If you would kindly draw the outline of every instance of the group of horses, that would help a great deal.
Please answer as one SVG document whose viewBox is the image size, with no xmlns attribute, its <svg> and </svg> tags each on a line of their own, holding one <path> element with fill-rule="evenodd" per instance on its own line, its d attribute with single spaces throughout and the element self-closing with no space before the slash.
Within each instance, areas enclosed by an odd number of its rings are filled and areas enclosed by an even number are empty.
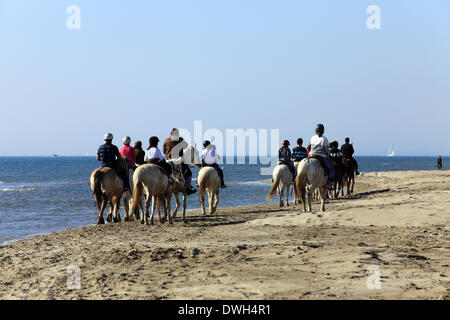
<svg viewBox="0 0 450 320">
<path fill-rule="evenodd" d="M 341 194 L 344 195 L 344 184 L 347 184 L 347 195 L 353 194 L 354 182 L 354 173 L 355 169 L 351 160 L 345 158 L 341 163 L 331 162 L 335 169 L 335 179 L 332 183 L 332 188 L 329 190 L 327 186 L 327 177 L 323 168 L 319 160 L 315 158 L 306 158 L 302 160 L 294 163 L 297 174 L 294 181 L 290 168 L 285 164 L 280 164 L 275 167 L 273 173 L 272 185 L 266 201 L 271 201 L 277 191 L 280 201 L 280 207 L 284 206 L 284 197 L 286 197 L 286 205 L 289 206 L 289 195 L 292 185 L 295 195 L 294 204 L 303 204 L 304 212 L 307 212 L 306 207 L 306 201 L 307 199 L 309 213 L 312 211 L 311 203 L 315 197 L 320 199 L 321 203 L 321 212 L 325 211 L 325 201 L 328 196 L 336 198 Z"/>
<path fill-rule="evenodd" d="M 213 214 L 217 209 L 221 182 L 217 171 L 211 167 L 202 167 L 198 151 L 195 145 L 189 145 L 183 152 L 183 156 L 176 159 L 166 160 L 172 169 L 170 175 L 172 183 L 169 183 L 169 176 L 157 164 L 147 164 L 139 165 L 134 172 L 130 168 L 129 160 L 125 157 L 119 157 L 118 162 L 129 174 L 131 192 L 124 192 L 123 182 L 112 168 L 106 167 L 98 168 L 93 171 L 90 178 L 90 185 L 98 210 L 98 224 L 104 224 L 103 212 L 108 204 L 110 209 L 107 218 L 107 222 L 120 222 L 120 207 L 121 199 L 124 198 L 125 221 L 140 220 L 142 224 L 150 225 L 148 219 L 149 215 L 150 203 L 152 204 L 150 224 L 153 224 L 154 209 L 158 209 L 159 222 L 163 223 L 167 220 L 171 225 L 180 206 L 179 193 L 181 193 L 183 202 L 182 213 L 183 221 L 187 224 L 186 213 L 186 200 L 188 187 L 185 182 L 182 163 L 194 165 L 200 168 L 197 181 L 202 214 L 206 215 L 204 202 L 205 192 L 208 192 L 209 208 L 209 214 Z M 172 214 L 170 204 L 173 193 L 176 203 L 176 207 Z M 161 217 L 161 206 L 165 216 Z"/>
</svg>

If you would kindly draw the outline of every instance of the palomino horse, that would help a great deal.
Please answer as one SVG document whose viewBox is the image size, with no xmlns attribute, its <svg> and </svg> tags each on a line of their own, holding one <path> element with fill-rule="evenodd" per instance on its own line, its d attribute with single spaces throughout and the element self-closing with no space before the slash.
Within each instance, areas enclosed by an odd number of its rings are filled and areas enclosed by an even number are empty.
<svg viewBox="0 0 450 320">
<path fill-rule="evenodd" d="M 153 215 L 158 201 L 162 202 L 165 213 L 165 218 L 168 217 L 169 223 L 172 224 L 172 221 L 170 213 L 170 202 L 173 185 L 169 183 L 169 177 L 164 173 L 160 167 L 154 164 L 145 164 L 139 166 L 134 173 L 133 178 L 133 203 L 131 211 L 135 214 L 138 207 L 142 210 L 141 223 L 148 225 L 148 219 L 150 204 L 152 200 L 151 220 L 150 224 L 153 224 Z M 180 157 L 179 159 L 166 161 L 172 166 L 172 172 L 171 176 L 175 183 L 179 183 L 182 175 L 181 168 L 182 159 Z M 145 194 L 145 212 L 142 206 L 142 198 Z M 160 210 L 158 210 L 159 222 L 165 222 L 161 219 Z"/>
<path fill-rule="evenodd" d="M 284 192 L 286 188 L 286 205 L 289 206 L 289 195 L 290 189 L 293 184 L 293 177 L 291 172 L 288 166 L 284 164 L 279 164 L 274 168 L 273 175 L 273 180 L 271 188 L 267 197 L 266 201 L 271 201 L 274 196 L 277 190 L 279 196 L 280 202 L 279 206 L 282 207 L 283 205 Z"/>
<path fill-rule="evenodd" d="M 345 176 L 344 179 L 347 186 L 347 195 L 349 195 L 354 192 L 353 191 L 355 182 L 354 177 L 355 173 L 354 175 L 355 168 L 352 159 L 343 159 L 344 168 L 345 172 Z"/>
<path fill-rule="evenodd" d="M 338 198 L 340 191 L 343 197 L 344 195 L 344 181 L 345 169 L 343 164 L 338 162 L 331 161 L 331 163 L 334 167 L 335 179 L 332 183 L 332 188 L 330 191 L 330 198 L 332 194 L 334 198 Z"/>
<path fill-rule="evenodd" d="M 308 199 L 308 208 L 310 213 L 312 210 L 311 204 L 314 193 L 316 189 L 320 191 L 319 192 L 321 203 L 321 212 L 325 211 L 325 202 L 327 190 L 326 184 L 327 180 L 327 176 L 325 176 L 323 168 L 322 168 L 319 160 L 312 158 L 308 158 L 301 161 L 298 167 L 297 175 L 295 181 L 295 187 L 294 189 L 298 197 L 301 201 L 304 208 L 304 212 L 306 212 L 306 192 Z"/>
<path fill-rule="evenodd" d="M 112 168 L 106 167 L 98 168 L 93 171 L 90 178 L 90 185 L 98 210 L 98 224 L 104 224 L 103 213 L 107 204 L 109 204 L 110 210 L 107 216 L 107 221 L 111 223 L 112 219 L 115 223 L 121 221 L 119 212 L 120 208 L 120 201 L 123 195 L 123 181 Z M 129 163 L 126 157 L 120 157 L 118 160 L 119 164 L 128 172 L 129 168 Z M 125 207 L 125 217 L 130 216 L 127 204 Z"/>
<path fill-rule="evenodd" d="M 204 203 L 204 192 L 206 191 L 208 194 L 209 210 L 209 214 L 213 214 L 217 210 L 217 206 L 219 201 L 219 192 L 221 185 L 221 181 L 219 176 L 217 170 L 212 167 L 205 166 L 207 167 L 202 167 L 199 171 L 197 180 L 199 188 L 199 195 L 202 213 L 206 215 Z"/>
<path fill-rule="evenodd" d="M 186 209 L 187 188 L 183 174 L 180 179 L 179 183 L 175 183 L 173 187 L 173 192 L 176 203 L 175 211 L 172 213 L 172 217 L 175 218 L 180 205 L 178 194 L 182 192 L 182 199 L 183 203 L 182 210 L 182 218 L 185 223 L 187 223 L 187 220 L 185 216 Z M 196 144 L 190 145 L 185 149 L 183 151 L 183 163 L 195 165 L 200 166 L 201 163 L 198 150 L 196 148 Z"/>
</svg>

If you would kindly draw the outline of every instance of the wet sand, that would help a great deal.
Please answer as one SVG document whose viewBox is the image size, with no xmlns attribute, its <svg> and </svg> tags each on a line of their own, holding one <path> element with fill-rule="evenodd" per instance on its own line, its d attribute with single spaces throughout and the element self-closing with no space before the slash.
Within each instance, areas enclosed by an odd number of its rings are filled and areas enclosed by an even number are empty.
<svg viewBox="0 0 450 320">
<path fill-rule="evenodd" d="M 356 178 L 355 195 L 327 201 L 325 213 L 318 212 L 318 203 L 314 203 L 313 213 L 302 213 L 298 205 L 280 208 L 274 204 L 227 208 L 219 208 L 216 215 L 203 217 L 197 210 L 188 213 L 189 223 L 184 225 L 178 216 L 174 225 L 156 223 L 156 226 L 144 226 L 135 221 L 99 226 L 90 226 L 39 236 L 0 247 L 0 299 L 450 299 L 450 293 L 450 171 L 406 171 L 400 172 L 366 173 Z M 79 266 L 81 289 L 67 289 L 68 270 L 69 265 Z M 367 272 L 378 267 L 380 278 L 379 287 L 367 281 L 375 275 Z M 97 221 L 94 208 L 92 220 Z"/>
</svg>

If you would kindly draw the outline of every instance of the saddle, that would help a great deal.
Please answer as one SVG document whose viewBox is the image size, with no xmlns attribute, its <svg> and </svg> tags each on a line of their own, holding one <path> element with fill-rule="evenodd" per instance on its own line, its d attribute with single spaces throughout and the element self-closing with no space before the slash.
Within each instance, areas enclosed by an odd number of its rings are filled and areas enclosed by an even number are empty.
<svg viewBox="0 0 450 320">
<path fill-rule="evenodd" d="M 318 160 L 320 164 L 324 171 L 324 175 L 327 176 L 329 175 L 329 171 L 326 165 L 325 164 L 324 159 L 322 157 L 314 155 L 310 155 L 309 157 L 308 155 L 308 160 L 310 159 L 314 159 Z"/>
</svg>

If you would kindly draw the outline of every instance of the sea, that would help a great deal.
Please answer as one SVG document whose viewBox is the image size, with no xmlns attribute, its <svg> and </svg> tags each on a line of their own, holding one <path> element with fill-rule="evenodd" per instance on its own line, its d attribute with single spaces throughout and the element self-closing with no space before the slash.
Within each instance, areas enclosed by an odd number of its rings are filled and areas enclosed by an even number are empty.
<svg viewBox="0 0 450 320">
<path fill-rule="evenodd" d="M 0 244 L 5 244 L 13 241 L 76 227 L 94 224 L 97 222 L 97 211 L 89 183 L 90 174 L 99 165 L 95 157 L 0 157 Z M 251 158 L 241 159 L 242 164 L 222 164 L 227 188 L 221 189 L 219 207 L 241 206 L 266 203 L 265 199 L 270 188 L 270 184 L 262 181 L 272 176 L 261 175 L 261 168 L 266 166 L 254 163 Z M 386 157 L 362 156 L 357 158 L 361 172 L 405 170 L 436 170 L 436 157 Z M 188 210 L 198 209 L 200 205 L 197 193 L 188 197 L 187 206 Z M 443 157 L 444 170 L 450 162 L 450 157 Z M 194 184 L 198 173 L 198 168 L 193 167 Z M 123 218 L 123 208 L 120 214 Z M 278 201 L 275 196 L 274 202 Z"/>
</svg>

